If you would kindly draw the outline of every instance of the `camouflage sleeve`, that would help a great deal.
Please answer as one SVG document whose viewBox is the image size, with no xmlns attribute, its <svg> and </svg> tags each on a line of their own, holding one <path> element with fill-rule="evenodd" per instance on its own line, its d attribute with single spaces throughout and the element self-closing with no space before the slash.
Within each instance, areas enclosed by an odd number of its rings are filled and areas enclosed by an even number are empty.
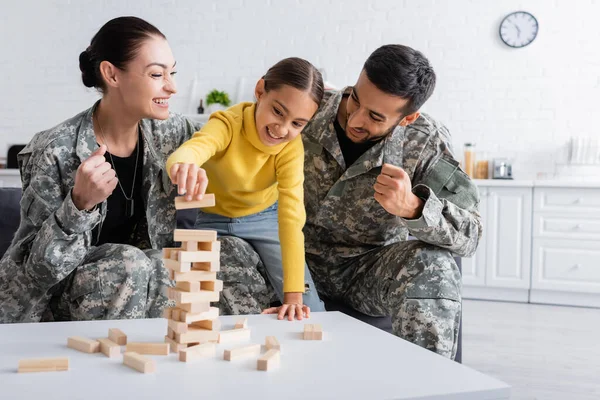
<svg viewBox="0 0 600 400">
<path fill-rule="evenodd" d="M 24 250 L 21 254 L 21 264 L 27 275 L 39 287 L 48 289 L 67 277 L 74 269 L 82 263 L 92 243 L 92 229 L 101 221 L 101 216 L 98 210 L 90 212 L 78 210 L 72 201 L 71 190 L 68 190 L 65 197 L 61 192 L 57 166 L 50 166 L 44 169 L 35 168 L 30 184 L 24 190 L 21 205 L 22 220 L 17 234 L 23 237 Z"/>
<path fill-rule="evenodd" d="M 421 217 L 413 220 L 404 220 L 411 234 L 419 240 L 445 248 L 460 256 L 469 257 L 475 253 L 482 233 L 482 224 L 479 212 L 479 195 L 477 187 L 467 175 L 459 168 L 459 164 L 454 158 L 449 146 L 440 135 L 434 135 L 431 141 L 421 155 L 413 180 L 413 193 L 425 201 Z"/>
</svg>

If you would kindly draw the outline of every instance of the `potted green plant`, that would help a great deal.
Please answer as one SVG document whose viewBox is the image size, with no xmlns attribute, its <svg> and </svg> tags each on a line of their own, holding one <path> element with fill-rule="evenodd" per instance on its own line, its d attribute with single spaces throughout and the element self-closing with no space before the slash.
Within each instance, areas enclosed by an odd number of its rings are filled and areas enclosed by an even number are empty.
<svg viewBox="0 0 600 400">
<path fill-rule="evenodd" d="M 207 109 L 208 113 L 210 113 L 227 108 L 231 105 L 231 101 L 228 94 L 224 91 L 220 91 L 215 89 L 208 93 L 206 100 Z"/>
</svg>

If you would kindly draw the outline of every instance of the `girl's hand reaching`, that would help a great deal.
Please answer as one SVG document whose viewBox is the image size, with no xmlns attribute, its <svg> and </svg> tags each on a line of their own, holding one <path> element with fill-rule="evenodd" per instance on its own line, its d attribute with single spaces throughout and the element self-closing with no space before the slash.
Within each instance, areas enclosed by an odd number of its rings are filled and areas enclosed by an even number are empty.
<svg viewBox="0 0 600 400">
<path fill-rule="evenodd" d="M 187 201 L 197 200 L 201 200 L 206 190 L 208 183 L 208 179 L 205 170 L 194 164 L 177 163 L 172 166 L 170 173 L 172 183 L 178 186 L 178 195 L 185 195 Z"/>
<path fill-rule="evenodd" d="M 302 293 L 288 293 L 290 292 L 284 294 L 284 301 L 282 306 L 265 309 L 261 314 L 278 314 L 278 319 L 283 320 L 287 314 L 287 316 L 289 321 L 293 321 L 295 318 L 301 321 L 304 317 L 309 318 L 310 316 L 310 308 L 307 306 L 302 304 L 303 300 Z"/>
</svg>

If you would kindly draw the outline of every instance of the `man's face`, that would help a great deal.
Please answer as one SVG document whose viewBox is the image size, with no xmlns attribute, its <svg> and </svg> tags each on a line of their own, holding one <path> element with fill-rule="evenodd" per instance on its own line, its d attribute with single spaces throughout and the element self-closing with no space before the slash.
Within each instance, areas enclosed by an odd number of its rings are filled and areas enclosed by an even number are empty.
<svg viewBox="0 0 600 400">
<path fill-rule="evenodd" d="M 401 112 L 410 100 L 388 94 L 378 89 L 368 78 L 365 71 L 363 70 L 346 103 L 347 121 L 345 129 L 347 137 L 354 143 L 363 143 L 369 141 L 376 141 L 381 139 L 390 133 L 399 125 L 405 126 L 414 121 L 419 116 L 418 112 L 405 117 Z"/>
</svg>

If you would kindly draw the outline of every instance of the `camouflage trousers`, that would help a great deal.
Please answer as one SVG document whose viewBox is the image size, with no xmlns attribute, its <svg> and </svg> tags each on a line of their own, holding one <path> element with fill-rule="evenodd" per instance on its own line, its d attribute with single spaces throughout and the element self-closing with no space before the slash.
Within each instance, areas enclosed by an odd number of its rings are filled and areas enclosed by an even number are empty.
<svg viewBox="0 0 600 400">
<path fill-rule="evenodd" d="M 455 262 L 449 251 L 418 241 L 404 241 L 380 248 L 359 256 L 335 264 L 307 254 L 307 262 L 320 295 L 343 303 L 368 316 L 391 316 L 393 331 L 397 336 L 449 358 L 454 358 L 456 354 L 461 314 L 461 275 Z M 250 246 L 240 239 L 232 238 L 222 238 L 221 278 L 224 282 L 224 289 L 220 304 L 222 314 L 248 314 L 259 313 L 273 300 L 273 292 L 270 288 L 257 255 Z"/>
<path fill-rule="evenodd" d="M 50 304 L 43 319 L 48 321 L 49 311 L 54 321 L 69 320 L 129 319 L 140 318 L 160 318 L 164 309 L 168 304 L 165 287 L 173 285 L 162 262 L 162 252 L 158 250 L 141 250 L 133 246 L 120 244 L 105 244 L 92 248 L 81 265 L 66 278 L 52 289 Z"/>
</svg>

